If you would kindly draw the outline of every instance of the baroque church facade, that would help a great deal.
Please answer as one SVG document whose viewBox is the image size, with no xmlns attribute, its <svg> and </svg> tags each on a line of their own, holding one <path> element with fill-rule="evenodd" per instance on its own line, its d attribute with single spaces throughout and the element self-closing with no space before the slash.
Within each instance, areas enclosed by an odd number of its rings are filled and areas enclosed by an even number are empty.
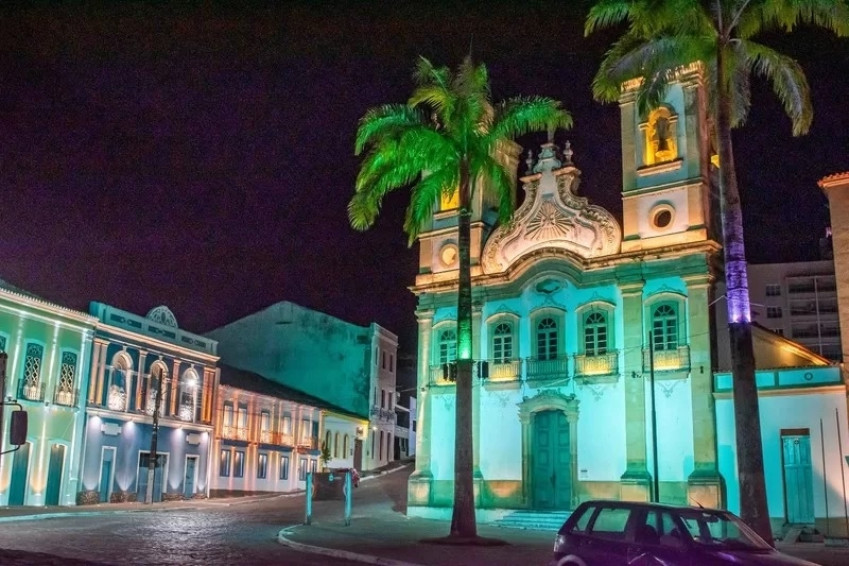
<svg viewBox="0 0 849 566">
<path fill-rule="evenodd" d="M 496 225 L 486 192 L 478 186 L 473 198 L 471 246 L 475 375 L 473 379 L 473 426 L 476 505 L 480 520 L 496 519 L 510 509 L 569 510 L 584 500 L 596 498 L 650 500 L 656 488 L 661 502 L 726 507 L 726 482 L 734 482 L 733 453 L 720 468 L 718 429 L 714 390 L 715 344 L 711 325 L 716 279 L 722 279 L 718 204 L 711 196 L 711 155 L 704 79 L 699 65 L 682 70 L 661 105 L 646 115 L 639 114 L 632 89 L 625 88 L 621 101 L 623 222 L 578 194 L 580 171 L 575 167 L 568 143 L 564 152 L 552 143 L 544 144 L 536 160 L 528 156 L 528 171 L 520 180 L 526 196 L 508 225 Z M 449 518 L 452 505 L 455 389 L 450 362 L 456 357 L 457 204 L 445 200 L 420 238 L 420 268 L 413 291 L 417 296 L 419 420 L 416 469 L 409 481 L 408 508 L 411 515 Z M 519 150 L 501 147 L 500 156 L 510 171 L 518 168 Z"/>
</svg>

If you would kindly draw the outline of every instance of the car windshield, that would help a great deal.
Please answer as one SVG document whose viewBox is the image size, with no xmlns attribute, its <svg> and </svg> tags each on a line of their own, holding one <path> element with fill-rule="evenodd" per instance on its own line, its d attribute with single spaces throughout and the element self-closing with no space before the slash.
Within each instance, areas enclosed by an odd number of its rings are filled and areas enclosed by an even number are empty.
<svg viewBox="0 0 849 566">
<path fill-rule="evenodd" d="M 719 550 L 770 550 L 770 546 L 752 530 L 733 514 L 715 511 L 699 510 L 681 511 L 679 515 L 695 543 Z"/>
</svg>

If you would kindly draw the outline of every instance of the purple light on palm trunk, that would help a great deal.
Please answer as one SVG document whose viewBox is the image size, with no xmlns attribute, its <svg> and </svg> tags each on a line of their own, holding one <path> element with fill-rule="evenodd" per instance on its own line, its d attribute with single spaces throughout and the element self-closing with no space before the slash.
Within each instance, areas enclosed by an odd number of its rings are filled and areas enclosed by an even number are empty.
<svg viewBox="0 0 849 566">
<path fill-rule="evenodd" d="M 746 261 L 737 261 L 726 263 L 727 305 L 729 323 L 747 323 L 751 322 L 751 313 L 747 280 Z"/>
</svg>

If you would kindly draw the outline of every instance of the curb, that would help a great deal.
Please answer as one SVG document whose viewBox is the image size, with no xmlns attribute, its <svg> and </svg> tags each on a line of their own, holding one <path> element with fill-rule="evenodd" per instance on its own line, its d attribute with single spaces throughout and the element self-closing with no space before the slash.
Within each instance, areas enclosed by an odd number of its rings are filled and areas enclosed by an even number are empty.
<svg viewBox="0 0 849 566">
<path fill-rule="evenodd" d="M 294 550 L 306 553 L 316 554 L 358 562 L 380 566 L 422 566 L 418 564 L 400 561 L 371 555 L 361 554 L 343 550 L 333 549 L 300 543 L 288 539 L 285 535 L 290 534 L 292 529 L 296 528 L 301 525 L 294 525 L 280 530 L 277 536 L 277 540 L 279 544 L 292 548 Z"/>
<path fill-rule="evenodd" d="M 71 512 L 57 513 L 51 513 L 11 516 L 0 516 L 0 523 L 6 522 L 23 521 L 31 521 L 71 517 L 100 516 L 120 514 L 128 514 L 141 512 L 144 510 L 116 510 L 112 511 Z"/>
<path fill-rule="evenodd" d="M 365 476 L 360 479 L 360 482 L 368 481 L 372 479 L 381 477 L 404 469 L 408 467 L 413 464 L 407 463 L 391 469 L 382 471 L 377 474 Z"/>
</svg>

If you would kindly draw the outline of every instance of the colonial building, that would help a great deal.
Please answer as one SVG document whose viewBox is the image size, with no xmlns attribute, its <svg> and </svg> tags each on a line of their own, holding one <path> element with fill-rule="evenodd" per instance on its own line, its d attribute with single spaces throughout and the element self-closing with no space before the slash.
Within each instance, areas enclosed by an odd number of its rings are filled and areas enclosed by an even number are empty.
<svg viewBox="0 0 849 566">
<path fill-rule="evenodd" d="M 704 78 L 698 65 L 681 70 L 662 104 L 646 114 L 639 113 L 629 84 L 620 100 L 622 143 L 622 221 L 578 194 L 580 175 L 567 142 L 564 152 L 551 142 L 544 145 L 536 160 L 528 154 L 526 174 L 520 179 L 526 196 L 508 225 L 495 225 L 493 203 L 480 185 L 474 193 L 472 215 L 473 355 L 476 361 L 473 395 L 474 470 L 479 518 L 486 520 L 516 509 L 567 510 L 590 498 L 649 500 L 653 495 L 666 502 L 722 507 L 730 504 L 733 461 L 733 412 L 727 411 L 728 375 L 714 375 L 716 353 L 710 306 L 717 300 L 713 284 L 721 277 L 718 213 L 712 179 Z M 420 236 L 420 263 L 414 291 L 418 297 L 419 351 L 416 469 L 409 482 L 408 511 L 415 516 L 449 517 L 452 505 L 455 389 L 451 362 L 456 358 L 457 204 L 445 201 Z M 772 436 L 795 427 L 783 403 L 762 403 Z M 802 363 L 817 365 L 816 381 L 828 389 L 839 386 L 827 361 L 805 350 Z M 761 379 L 782 387 L 797 383 L 797 374 L 776 369 Z M 834 421 L 834 397 L 817 396 L 811 410 Z M 517 147 L 501 147 L 500 158 L 511 168 L 518 166 Z M 770 493 L 770 514 L 779 519 L 784 510 Z M 780 497 L 785 482 L 777 471 L 777 492 Z M 845 404 L 838 417 L 845 429 Z"/>
<path fill-rule="evenodd" d="M 96 318 L 43 300 L 0 280 L 0 350 L 7 354 L 5 391 L 1 392 L 4 400 L 18 403 L 28 415 L 28 433 L 26 441 L 17 451 L 0 456 L 0 506 L 26 505 L 31 506 L 73 504 L 79 487 L 78 465 L 82 448 L 81 439 L 84 420 L 84 393 L 87 387 L 90 353 Z M 0 430 L 8 432 L 10 417 L 14 405 L 5 404 Z M 0 451 L 12 450 L 6 434 L 0 434 Z"/>
<path fill-rule="evenodd" d="M 86 424 L 83 434 L 84 454 L 81 462 L 79 503 L 145 501 L 147 497 L 154 422 L 158 425 L 156 454 L 157 458 L 151 493 L 153 501 L 207 496 L 209 487 L 209 453 L 213 428 L 213 396 L 216 386 L 217 343 L 213 340 L 180 329 L 174 316 L 166 306 L 157 307 L 143 317 L 94 301 L 89 310 L 98 320 L 87 395 Z"/>
<path fill-rule="evenodd" d="M 350 467 L 350 459 L 343 456 L 353 447 L 354 433 L 345 423 L 358 423 L 363 430 L 368 421 L 348 415 L 344 411 L 329 406 L 326 402 L 264 378 L 260 375 L 221 364 L 219 386 L 216 404 L 215 433 L 211 485 L 211 496 L 231 496 L 258 493 L 287 492 L 305 488 L 306 473 L 316 471 L 323 467 Z M 320 440 L 323 431 L 330 458 L 323 463 Z"/>
<path fill-rule="evenodd" d="M 222 362 L 239 369 L 257 374 L 263 378 L 286 386 L 318 399 L 341 411 L 328 430 L 342 432 L 341 442 L 347 433 L 352 441 L 347 450 L 340 446 L 335 458 L 349 460 L 358 469 L 370 470 L 393 460 L 392 446 L 395 421 L 394 400 L 397 351 L 397 336 L 376 324 L 360 327 L 312 310 L 284 301 L 209 332 L 208 336 L 219 341 Z M 353 417 L 369 423 L 364 427 L 347 417 Z M 331 467 L 340 467 L 341 462 L 332 462 Z"/>
</svg>

